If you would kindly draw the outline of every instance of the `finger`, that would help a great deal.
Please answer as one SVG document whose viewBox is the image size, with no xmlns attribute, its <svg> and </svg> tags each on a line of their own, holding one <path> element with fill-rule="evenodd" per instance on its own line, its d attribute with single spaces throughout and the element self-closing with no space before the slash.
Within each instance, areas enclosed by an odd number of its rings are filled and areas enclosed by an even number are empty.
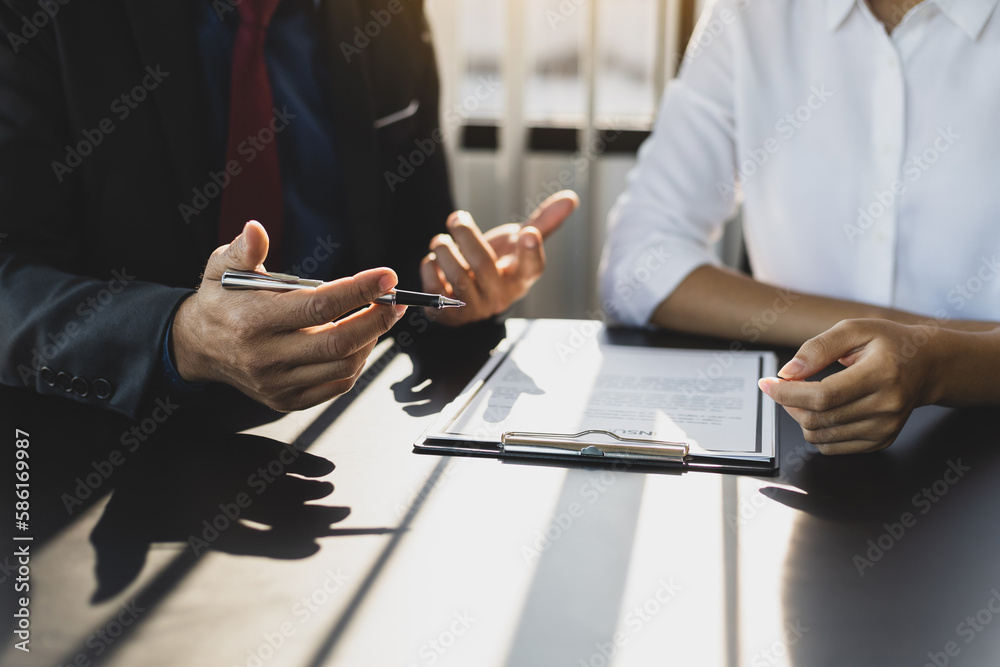
<svg viewBox="0 0 1000 667">
<path fill-rule="evenodd" d="M 824 412 L 849 404 L 873 393 L 878 389 L 871 376 L 862 369 L 850 368 L 818 382 L 792 381 L 785 381 L 778 378 L 761 378 L 758 382 L 759 388 L 774 401 L 785 407 L 800 408 L 817 412 Z"/>
<path fill-rule="evenodd" d="M 395 309 L 400 309 L 405 312 L 405 306 L 392 307 L 380 305 L 375 305 L 351 315 L 333 324 L 295 332 L 289 336 L 286 347 L 294 351 L 285 353 L 289 367 L 297 367 L 348 359 L 367 346 L 372 345 L 399 320 Z"/>
<path fill-rule="evenodd" d="M 848 321 L 843 321 L 828 330 L 805 342 L 796 353 L 793 359 L 778 371 L 778 376 L 787 379 L 805 379 L 824 369 L 837 360 L 852 355 L 859 348 L 870 342 L 874 336 L 873 332 Z"/>
<path fill-rule="evenodd" d="M 497 294 L 502 290 L 502 281 L 497 269 L 497 256 L 469 214 L 464 211 L 458 211 L 449 218 L 448 225 L 455 246 L 475 276 L 475 280 L 481 292 L 486 295 Z"/>
<path fill-rule="evenodd" d="M 484 237 L 487 241 L 493 252 L 498 259 L 498 265 L 501 265 L 507 257 L 516 253 L 516 245 L 518 237 L 522 228 L 522 224 L 518 223 L 507 223 L 492 228 L 484 233 Z"/>
<path fill-rule="evenodd" d="M 836 442 L 824 443 L 813 443 L 821 454 L 828 455 L 845 455 L 869 453 L 877 451 L 885 448 L 892 444 L 894 438 L 883 441 L 878 441 L 861 438 L 860 439 L 844 440 Z"/>
<path fill-rule="evenodd" d="M 471 274 L 470 269 L 461 253 L 450 236 L 446 235 L 437 235 L 433 241 L 432 249 L 435 255 L 437 263 L 451 287 L 454 297 L 467 302 L 467 307 L 481 301 L 481 295 Z"/>
<path fill-rule="evenodd" d="M 372 351 L 377 343 L 376 339 L 363 345 L 353 353 L 345 357 L 294 366 L 283 376 L 283 381 L 288 387 L 302 390 L 351 378 L 357 375 L 363 367 Z"/>
<path fill-rule="evenodd" d="M 420 271 L 422 286 L 422 290 L 429 293 L 436 293 L 450 295 L 450 289 L 437 263 L 435 253 L 429 253 L 422 261 L 420 267 Z"/>
<path fill-rule="evenodd" d="M 354 386 L 358 378 L 364 369 L 360 370 L 352 377 L 330 383 L 312 387 L 303 391 L 295 401 L 296 407 L 291 409 L 298 410 L 313 406 L 344 394 L 351 390 Z"/>
<path fill-rule="evenodd" d="M 532 214 L 525 224 L 537 228 L 541 233 L 543 238 L 547 237 L 559 227 L 575 210 L 579 205 L 580 201 L 576 193 L 570 190 L 563 190 L 552 195 L 543 202 Z"/>
<path fill-rule="evenodd" d="M 843 424 L 838 424 L 816 429 L 807 428 L 800 422 L 804 439 L 815 446 L 822 454 L 849 454 L 875 451 L 889 446 L 895 439 L 902 426 L 901 420 L 875 416 Z M 799 417 L 791 409 L 787 411 L 798 421 Z"/>
<path fill-rule="evenodd" d="M 835 445 L 841 443 L 868 441 L 871 447 L 883 440 L 884 436 L 890 435 L 888 429 L 882 428 L 877 419 L 869 419 L 847 424 L 821 429 L 812 430 L 803 428 L 803 435 L 807 442 L 816 445 Z"/>
<path fill-rule="evenodd" d="M 233 269 L 249 271 L 261 270 L 268 251 L 269 242 L 267 233 L 259 222 L 252 220 L 246 223 L 240 235 L 235 238 L 230 244 L 218 247 L 211 255 L 205 268 L 204 279 L 209 280 L 220 281 L 223 273 L 227 269 Z"/>
<path fill-rule="evenodd" d="M 350 277 L 323 284 L 311 290 L 300 290 L 281 295 L 282 299 L 276 299 L 270 305 L 277 313 L 272 319 L 274 325 L 272 329 L 278 331 L 288 331 L 326 324 L 332 321 L 343 314 L 367 305 L 396 286 L 398 280 L 393 270 L 386 268 L 366 270 Z"/>
<path fill-rule="evenodd" d="M 280 412 L 293 412 L 307 409 L 347 393 L 354 385 L 354 379 L 346 379 L 316 386 L 303 390 L 293 397 L 270 406 Z"/>
<path fill-rule="evenodd" d="M 884 396 L 876 392 L 845 405 L 826 411 L 815 411 L 785 405 L 785 409 L 803 428 L 814 431 L 842 426 L 899 413 L 887 406 Z"/>
<path fill-rule="evenodd" d="M 527 226 L 522 229 L 517 242 L 517 259 L 516 272 L 519 278 L 529 284 L 541 276 L 545 266 L 545 258 L 541 232 L 532 226 Z"/>
</svg>

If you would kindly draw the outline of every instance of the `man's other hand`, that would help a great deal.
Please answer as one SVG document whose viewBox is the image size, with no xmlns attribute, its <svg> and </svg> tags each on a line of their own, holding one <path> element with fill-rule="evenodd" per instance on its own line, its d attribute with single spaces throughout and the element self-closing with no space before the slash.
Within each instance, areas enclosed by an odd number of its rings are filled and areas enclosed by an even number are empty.
<svg viewBox="0 0 1000 667">
<path fill-rule="evenodd" d="M 555 193 L 539 206 L 524 224 L 512 223 L 502 225 L 483 233 L 466 211 L 452 213 L 447 222 L 449 234 L 439 234 L 431 240 L 429 253 L 421 264 L 423 291 L 441 294 L 464 301 L 465 307 L 428 312 L 429 316 L 443 324 L 458 325 L 481 320 L 503 312 L 525 295 L 543 273 L 545 262 L 543 242 L 579 206 L 579 197 L 569 190 Z"/>
</svg>

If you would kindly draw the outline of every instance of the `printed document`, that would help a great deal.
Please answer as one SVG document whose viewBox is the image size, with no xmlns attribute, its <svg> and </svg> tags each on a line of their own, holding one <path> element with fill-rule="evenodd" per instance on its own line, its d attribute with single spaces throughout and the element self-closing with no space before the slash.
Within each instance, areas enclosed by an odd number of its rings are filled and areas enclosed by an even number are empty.
<svg viewBox="0 0 1000 667">
<path fill-rule="evenodd" d="M 733 349 L 718 351 L 672 349 L 608 344 L 601 323 L 578 320 L 535 320 L 513 344 L 509 351 L 488 364 L 455 403 L 459 409 L 441 424 L 437 436 L 497 442 L 505 431 L 569 434 L 596 428 L 629 438 L 686 443 L 696 453 L 767 458 L 774 456 L 772 438 L 761 439 L 762 401 L 769 401 L 758 389 L 757 380 L 762 376 L 764 353 Z"/>
</svg>

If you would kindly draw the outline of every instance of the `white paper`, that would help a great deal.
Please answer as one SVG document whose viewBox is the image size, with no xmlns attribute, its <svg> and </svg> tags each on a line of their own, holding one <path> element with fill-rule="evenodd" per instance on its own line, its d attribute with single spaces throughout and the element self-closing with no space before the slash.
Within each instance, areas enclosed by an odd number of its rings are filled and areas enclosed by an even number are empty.
<svg viewBox="0 0 1000 667">
<path fill-rule="evenodd" d="M 569 434 L 589 429 L 607 430 L 625 437 L 688 443 L 695 454 L 701 450 L 741 453 L 754 456 L 758 448 L 760 390 L 757 386 L 763 353 L 738 350 L 715 352 L 612 345 L 601 343 L 600 323 L 569 320 L 538 320 L 531 323 L 527 331 L 480 388 L 470 388 L 471 399 L 441 431 L 442 435 L 461 436 L 484 441 L 498 441 L 504 432 L 517 431 Z M 766 437 L 757 456 L 773 457 L 773 443 Z"/>
</svg>

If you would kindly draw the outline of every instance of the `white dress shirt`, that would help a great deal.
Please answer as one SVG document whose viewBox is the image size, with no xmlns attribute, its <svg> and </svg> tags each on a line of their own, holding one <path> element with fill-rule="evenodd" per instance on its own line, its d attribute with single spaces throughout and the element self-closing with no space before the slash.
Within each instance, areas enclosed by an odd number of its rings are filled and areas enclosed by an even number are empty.
<svg viewBox="0 0 1000 667">
<path fill-rule="evenodd" d="M 893 307 L 941 318 L 1000 320 L 1000 19 L 992 18 L 998 0 L 927 0 L 910 11 L 889 36 L 863 0 L 721 0 L 708 8 L 699 21 L 677 78 L 668 85 L 652 135 L 641 149 L 627 189 L 611 212 L 601 278 L 604 307 L 617 320 L 641 325 L 688 274 L 700 265 L 719 263 L 711 247 L 741 203 L 748 256 L 756 279 L 779 287 Z"/>
</svg>

